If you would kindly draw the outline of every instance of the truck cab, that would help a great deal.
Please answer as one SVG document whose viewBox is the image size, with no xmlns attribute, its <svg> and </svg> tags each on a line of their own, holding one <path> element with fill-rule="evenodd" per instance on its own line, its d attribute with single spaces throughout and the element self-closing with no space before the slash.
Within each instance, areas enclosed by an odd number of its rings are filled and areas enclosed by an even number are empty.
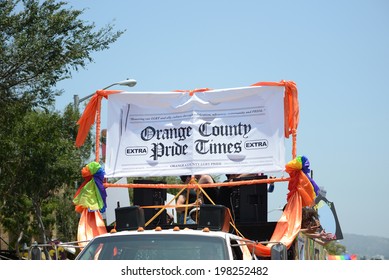
<svg viewBox="0 0 389 280">
<path fill-rule="evenodd" d="M 144 229 L 141 227 L 136 230 L 126 230 L 100 235 L 91 240 L 82 250 L 76 259 L 79 260 L 255 260 L 256 256 L 249 251 L 247 243 L 251 241 L 246 240 L 241 237 L 227 232 L 210 230 L 209 228 L 198 229 L 173 227 L 173 229 L 164 229 L 157 227 L 154 229 Z"/>
</svg>

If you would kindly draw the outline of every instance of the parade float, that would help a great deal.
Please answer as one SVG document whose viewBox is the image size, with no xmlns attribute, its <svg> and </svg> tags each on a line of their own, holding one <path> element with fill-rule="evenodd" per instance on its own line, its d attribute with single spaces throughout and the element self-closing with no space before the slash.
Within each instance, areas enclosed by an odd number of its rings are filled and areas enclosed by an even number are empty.
<svg viewBox="0 0 389 280">
<path fill-rule="evenodd" d="M 259 82 L 246 87 L 222 89 L 177 90 L 169 92 L 130 92 L 115 90 L 98 90 L 89 101 L 79 121 L 79 130 L 76 141 L 77 148 L 81 146 L 95 124 L 95 160 L 81 170 L 85 180 L 74 195 L 75 210 L 80 213 L 78 230 L 78 243 L 88 248 L 87 242 L 102 236 L 114 238 L 122 233 L 153 231 L 171 231 L 183 234 L 184 229 L 195 231 L 208 230 L 233 234 L 240 246 L 248 249 L 251 255 L 250 259 L 329 259 L 322 243 L 301 233 L 303 207 L 315 207 L 320 197 L 319 188 L 310 174 L 310 163 L 307 157 L 297 155 L 297 131 L 299 120 L 298 89 L 293 81 Z M 207 204 L 199 205 L 195 224 L 179 223 L 175 220 L 167 222 L 167 212 L 174 213 L 176 198 L 186 190 L 192 190 L 205 198 Z M 287 182 L 288 190 L 282 214 L 277 222 L 267 221 L 267 200 L 268 186 Z M 114 188 L 136 190 L 140 198 L 129 205 L 107 204 L 109 190 Z M 201 184 L 195 179 L 198 174 L 248 174 L 252 176 L 237 180 Z M 156 176 L 176 176 L 192 175 L 188 184 L 169 184 L 146 179 Z M 107 100 L 107 115 L 106 142 L 103 150 L 101 140 L 101 102 Z M 111 183 L 114 178 L 145 178 L 132 183 Z M 108 210 L 115 213 L 115 222 L 108 224 L 104 216 Z M 337 219 L 337 230 L 329 239 L 342 239 Z M 111 246 L 108 255 L 111 260 L 118 251 Z M 286 140 L 291 146 L 291 157 L 286 156 Z M 175 194 L 166 200 L 166 192 L 175 188 Z M 153 258 L 144 252 L 137 256 L 142 259 Z M 98 259 L 105 254 L 100 253 L 90 258 Z M 288 174 L 277 177 L 266 174 Z M 229 260 L 234 249 L 229 248 Z M 182 258 L 177 255 L 171 255 L 172 259 Z M 242 250 L 240 259 L 247 254 Z M 101 152 L 105 151 L 103 164 Z M 189 210 L 184 212 L 185 217 L 189 214 Z M 185 254 L 179 254 L 185 260 Z"/>
</svg>

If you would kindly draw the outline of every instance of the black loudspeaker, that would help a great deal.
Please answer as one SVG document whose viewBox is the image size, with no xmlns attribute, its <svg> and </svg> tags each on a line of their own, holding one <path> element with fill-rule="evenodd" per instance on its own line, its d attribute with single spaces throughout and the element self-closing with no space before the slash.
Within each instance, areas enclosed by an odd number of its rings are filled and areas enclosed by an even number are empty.
<svg viewBox="0 0 389 280">
<path fill-rule="evenodd" d="M 143 209 L 138 206 L 130 206 L 126 207 L 120 207 L 115 209 L 116 223 L 116 229 L 117 231 L 138 229 L 140 227 L 144 227 L 145 225 L 145 220 L 144 213 Z"/>
<path fill-rule="evenodd" d="M 230 209 L 232 217 L 235 222 L 240 219 L 239 218 L 239 191 L 239 187 L 221 187 L 219 191 L 218 201 L 217 203 L 226 207 Z"/>
<path fill-rule="evenodd" d="M 203 203 L 206 204 L 220 204 L 218 200 L 219 196 L 219 189 L 215 187 L 211 187 L 213 188 L 204 188 L 204 192 L 208 195 L 203 194 Z"/>
<path fill-rule="evenodd" d="M 231 205 L 233 211 L 235 215 L 235 223 L 250 223 L 267 222 L 268 194 L 267 187 L 267 183 L 251 185 L 245 185 L 242 181 L 242 185 L 238 187 L 234 187 L 231 191 L 230 197 Z M 268 177 L 264 175 L 263 176 L 259 176 L 236 178 L 232 181 L 254 180 L 265 179 Z"/>
<path fill-rule="evenodd" d="M 166 200 L 167 194 L 167 190 L 158 188 L 134 188 L 133 196 L 133 205 L 145 206 L 164 205 Z M 163 212 L 150 223 L 150 226 L 165 225 L 167 224 L 167 214 L 165 209 Z M 148 221 L 156 214 L 162 209 L 160 208 L 144 208 L 144 215 L 146 222 Z M 159 181 L 145 180 L 134 180 L 134 184 L 165 184 L 166 182 Z"/>
<path fill-rule="evenodd" d="M 226 232 L 228 232 L 230 227 L 230 216 L 228 212 L 228 208 L 222 205 L 212 205 L 204 204 L 200 206 L 199 228 L 204 228 L 206 227 L 212 230 L 220 230 Z"/>
<path fill-rule="evenodd" d="M 265 179 L 268 177 L 264 175 L 262 176 L 245 177 L 239 178 L 235 178 L 234 181 L 242 181 L 242 185 L 237 188 L 235 196 L 238 201 L 235 202 L 235 210 L 238 214 L 238 218 L 235 223 L 252 223 L 267 222 L 267 183 L 251 185 L 245 185 L 243 181 L 250 180 L 254 180 Z"/>
</svg>

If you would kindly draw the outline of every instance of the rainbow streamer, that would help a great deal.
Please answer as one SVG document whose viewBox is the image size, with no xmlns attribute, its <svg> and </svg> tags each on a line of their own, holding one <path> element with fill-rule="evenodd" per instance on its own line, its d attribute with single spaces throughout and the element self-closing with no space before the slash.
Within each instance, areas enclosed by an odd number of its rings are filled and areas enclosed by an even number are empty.
<svg viewBox="0 0 389 280">
<path fill-rule="evenodd" d="M 76 211 L 81 213 L 83 209 L 87 209 L 90 211 L 100 211 L 101 213 L 105 212 L 106 208 L 106 200 L 107 194 L 103 182 L 105 173 L 103 169 L 99 163 L 95 162 L 91 162 L 85 166 L 82 170 L 82 175 L 85 179 L 82 185 L 78 189 L 75 195 L 74 194 L 73 202 L 76 206 Z"/>
<path fill-rule="evenodd" d="M 357 260 L 357 255 L 355 254 L 346 254 L 342 255 L 328 255 L 328 260 Z"/>
<path fill-rule="evenodd" d="M 304 156 L 298 156 L 287 163 L 286 167 L 286 171 L 290 174 L 291 178 L 288 189 L 290 191 L 287 196 L 287 200 L 291 196 L 292 196 L 295 191 L 299 192 L 303 200 L 303 207 L 307 206 L 309 207 L 313 206 L 314 201 L 318 194 L 320 190 L 314 180 L 309 176 L 310 170 L 309 168 L 310 164 L 308 158 Z"/>
<path fill-rule="evenodd" d="M 302 170 L 307 177 L 311 183 L 314 189 L 316 196 L 318 195 L 320 190 L 319 188 L 313 179 L 314 178 L 311 178 L 309 174 L 310 172 L 310 163 L 307 157 L 303 156 L 297 158 L 300 158 L 302 166 L 301 170 Z"/>
<path fill-rule="evenodd" d="M 317 194 L 318 196 L 320 190 L 319 188 L 313 179 L 314 178 L 311 178 L 309 174 L 310 172 L 310 163 L 307 157 L 305 156 L 297 156 L 297 157 L 288 163 L 287 165 L 292 168 L 298 170 L 302 170 L 305 175 L 309 180 L 312 185 L 314 191 L 317 197 Z"/>
</svg>

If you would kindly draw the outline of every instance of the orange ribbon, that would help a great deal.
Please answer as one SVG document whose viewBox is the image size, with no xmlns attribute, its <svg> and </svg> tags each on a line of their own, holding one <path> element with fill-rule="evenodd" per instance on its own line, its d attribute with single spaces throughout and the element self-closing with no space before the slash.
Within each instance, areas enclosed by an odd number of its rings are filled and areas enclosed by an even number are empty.
<svg viewBox="0 0 389 280">
<path fill-rule="evenodd" d="M 96 118 L 96 114 L 100 114 L 101 110 L 101 100 L 103 97 L 106 98 L 111 94 L 122 92 L 121 90 L 97 90 L 87 105 L 81 117 L 77 123 L 79 126 L 78 135 L 77 133 L 76 144 L 75 142 L 76 147 L 80 147 L 83 145 L 92 125 L 94 124 Z"/>
<path fill-rule="evenodd" d="M 105 223 L 100 212 L 98 211 L 91 211 L 93 212 L 88 211 L 85 207 L 81 213 L 81 214 L 78 226 L 77 239 L 79 243 L 80 246 L 85 246 L 82 241 L 86 241 L 91 239 L 102 234 L 107 233 L 107 229 L 105 225 Z"/>
<path fill-rule="evenodd" d="M 173 92 L 189 92 L 189 95 L 192 96 L 195 94 L 193 93 L 199 92 L 203 92 L 211 90 L 212 89 L 206 88 L 199 88 L 201 89 L 187 90 L 176 90 Z"/>
<path fill-rule="evenodd" d="M 292 134 L 296 132 L 299 120 L 299 110 L 298 95 L 298 91 L 295 82 L 291 81 L 285 81 L 283 80 L 279 82 L 260 82 L 250 85 L 253 86 L 284 86 L 285 88 L 284 108 L 285 126 L 285 137 L 288 138 Z"/>
</svg>

